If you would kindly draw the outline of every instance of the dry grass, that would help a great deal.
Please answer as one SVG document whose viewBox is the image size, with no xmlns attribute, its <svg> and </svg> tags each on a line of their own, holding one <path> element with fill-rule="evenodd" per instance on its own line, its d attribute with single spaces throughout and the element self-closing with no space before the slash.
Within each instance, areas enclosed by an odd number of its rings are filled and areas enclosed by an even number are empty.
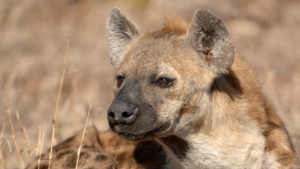
<svg viewBox="0 0 300 169">
<path fill-rule="evenodd" d="M 52 130 L 51 141 L 49 157 L 49 162 L 48 169 L 50 169 L 51 168 L 52 156 L 53 149 L 55 136 L 56 122 L 57 113 L 59 112 L 59 109 L 62 92 L 65 76 L 67 69 L 68 60 L 69 56 L 69 51 L 70 43 L 69 39 L 67 39 L 66 44 L 66 49 L 64 58 L 64 62 L 62 74 L 60 80 L 57 97 L 55 108 L 55 110 L 53 114 L 52 123 Z"/>
<path fill-rule="evenodd" d="M 23 165 L 20 158 L 26 163 L 39 155 L 40 151 L 48 149 L 52 145 L 61 141 L 74 133 L 82 129 L 89 106 L 89 100 L 93 100 L 95 104 L 91 110 L 91 121 L 99 128 L 106 125 L 105 111 L 112 99 L 111 79 L 112 71 L 107 54 L 107 48 L 105 36 L 105 24 L 109 11 L 113 7 L 118 7 L 140 26 L 141 30 L 151 31 L 161 26 L 165 16 L 175 12 L 189 22 L 195 9 L 209 9 L 223 18 L 231 33 L 238 52 L 253 65 L 261 78 L 265 92 L 286 124 L 298 153 L 300 149 L 300 66 L 300 31 L 300 2 L 296 0 L 242 0 L 238 1 L 232 0 L 189 0 L 185 1 L 177 0 L 168 0 L 164 1 L 156 0 L 64 0 L 28 0 L 24 1 L 10 0 L 1 0 L 0 5 L 0 126 L 0 166 L 4 169 L 19 168 Z M 69 37 L 70 43 L 68 67 L 65 73 L 64 82 L 61 86 L 61 96 L 59 107 L 55 122 L 55 138 L 52 133 L 52 126 L 53 111 L 57 103 L 57 89 L 60 88 L 61 69 L 64 63 L 65 43 Z M 11 124 L 15 127 L 14 132 L 9 129 Z M 11 118 L 6 112 L 8 107 L 11 113 Z M 20 114 L 15 114 L 16 110 Z"/>
<path fill-rule="evenodd" d="M 90 105 L 87 115 L 84 128 L 83 130 L 81 139 L 79 147 L 77 152 L 77 156 L 75 169 L 78 169 L 79 160 L 80 156 L 80 151 L 81 153 L 82 146 L 84 139 L 84 138 L 88 124 L 90 116 L 91 108 L 92 110 L 93 103 L 90 103 Z"/>
<path fill-rule="evenodd" d="M 21 165 L 22 168 L 25 168 L 25 165 L 24 160 L 21 154 L 20 147 L 17 140 L 15 129 L 11 116 L 11 112 L 9 108 L 7 108 L 7 115 L 8 117 L 11 130 L 12 135 L 11 133 L 11 135 L 14 142 L 15 148 L 17 152 L 17 154 L 19 158 Z"/>
<path fill-rule="evenodd" d="M 41 157 L 43 149 L 44 138 L 45 134 L 44 129 L 41 129 L 41 126 L 39 132 L 40 133 L 42 134 L 39 134 L 38 150 L 38 160 L 37 164 L 39 165 L 37 165 L 38 167 L 36 168 L 40 169 Z"/>
</svg>

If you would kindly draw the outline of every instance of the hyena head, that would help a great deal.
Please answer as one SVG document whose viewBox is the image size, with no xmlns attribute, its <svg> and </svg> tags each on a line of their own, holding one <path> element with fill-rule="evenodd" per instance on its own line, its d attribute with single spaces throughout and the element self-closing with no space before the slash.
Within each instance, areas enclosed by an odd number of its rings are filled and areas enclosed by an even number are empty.
<svg viewBox="0 0 300 169">
<path fill-rule="evenodd" d="M 211 103 L 210 98 L 210 92 L 212 84 L 215 78 L 221 74 L 226 73 L 233 63 L 234 57 L 234 49 L 232 44 L 230 35 L 222 21 L 211 13 L 207 11 L 200 10 L 196 12 L 193 18 L 189 29 L 186 29 L 185 23 L 178 19 L 167 21 L 163 29 L 156 32 L 142 34 L 132 22 L 120 13 L 119 9 L 112 9 L 107 25 L 108 38 L 108 42 L 110 50 L 110 59 L 115 71 L 115 90 L 114 88 L 115 97 L 108 110 L 108 118 L 109 124 L 112 130 L 125 138 L 133 140 L 145 139 L 163 137 L 175 134 L 186 134 L 195 123 L 198 122 L 209 109 Z"/>
</svg>

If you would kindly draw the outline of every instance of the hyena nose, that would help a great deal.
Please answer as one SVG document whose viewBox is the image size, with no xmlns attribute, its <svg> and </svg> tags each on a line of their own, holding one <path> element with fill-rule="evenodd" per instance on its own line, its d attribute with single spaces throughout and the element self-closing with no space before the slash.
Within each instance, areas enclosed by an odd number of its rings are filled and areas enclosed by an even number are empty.
<svg viewBox="0 0 300 169">
<path fill-rule="evenodd" d="M 136 119 L 138 112 L 138 107 L 126 102 L 122 101 L 114 101 L 108 110 L 108 119 L 110 124 L 132 124 Z"/>
</svg>

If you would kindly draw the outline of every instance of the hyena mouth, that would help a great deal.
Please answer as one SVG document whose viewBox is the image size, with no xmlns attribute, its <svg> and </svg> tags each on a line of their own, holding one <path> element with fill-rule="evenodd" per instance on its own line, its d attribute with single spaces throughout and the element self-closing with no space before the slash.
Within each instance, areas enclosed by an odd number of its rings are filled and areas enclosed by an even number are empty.
<svg viewBox="0 0 300 169">
<path fill-rule="evenodd" d="M 170 123 L 166 123 L 161 126 L 151 130 L 139 133 L 127 133 L 122 131 L 118 131 L 113 128 L 111 129 L 115 132 L 122 137 L 129 140 L 139 140 L 144 139 L 148 137 L 155 136 L 153 135 L 158 135 L 165 131 L 169 128 L 171 124 Z"/>
</svg>

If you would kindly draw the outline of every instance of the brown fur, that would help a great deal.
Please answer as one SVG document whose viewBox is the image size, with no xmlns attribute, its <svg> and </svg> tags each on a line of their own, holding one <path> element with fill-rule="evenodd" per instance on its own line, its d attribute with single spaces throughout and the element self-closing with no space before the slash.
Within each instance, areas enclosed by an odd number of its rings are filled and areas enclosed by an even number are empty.
<svg viewBox="0 0 300 169">
<path fill-rule="evenodd" d="M 235 82 L 231 83 L 231 86 L 237 91 L 241 91 L 247 100 L 249 107 L 249 116 L 256 120 L 260 127 L 266 140 L 266 145 L 265 150 L 274 154 L 276 159 L 280 164 L 287 165 L 292 164 L 295 157 L 295 152 L 289 137 L 286 133 L 287 133 L 283 123 L 270 104 L 266 99 L 261 90 L 260 85 L 257 81 L 256 75 L 250 67 L 239 58 L 238 57 L 233 65 L 233 69 L 238 73 L 234 75 L 236 80 L 241 81 L 242 85 Z M 247 84 L 251 84 L 251 87 L 245 87 Z M 230 72 L 231 76 L 234 72 Z M 244 87 L 242 89 L 241 85 Z M 237 77 L 240 79 L 238 80 Z"/>
<path fill-rule="evenodd" d="M 159 39 L 160 38 L 164 38 L 175 35 L 182 35 L 186 33 L 187 31 L 187 25 L 182 19 L 175 17 L 173 18 L 168 18 L 165 22 L 164 27 L 158 31 L 155 32 L 149 35 L 151 36 Z"/>
</svg>

